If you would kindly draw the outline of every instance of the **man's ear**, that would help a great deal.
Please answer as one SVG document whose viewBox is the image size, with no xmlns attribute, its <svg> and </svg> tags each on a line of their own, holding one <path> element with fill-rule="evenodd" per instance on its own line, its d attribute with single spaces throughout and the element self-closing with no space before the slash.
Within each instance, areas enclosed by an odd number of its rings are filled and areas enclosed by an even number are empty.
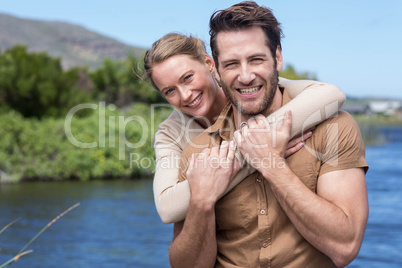
<svg viewBox="0 0 402 268">
<path fill-rule="evenodd" d="M 283 59 L 280 46 L 278 46 L 276 50 L 276 55 L 277 71 L 280 72 L 282 70 L 283 66 Z"/>
<path fill-rule="evenodd" d="M 220 87 L 222 87 L 221 83 L 221 79 L 218 71 L 217 69 L 215 73 L 214 72 L 215 79 Z"/>
</svg>

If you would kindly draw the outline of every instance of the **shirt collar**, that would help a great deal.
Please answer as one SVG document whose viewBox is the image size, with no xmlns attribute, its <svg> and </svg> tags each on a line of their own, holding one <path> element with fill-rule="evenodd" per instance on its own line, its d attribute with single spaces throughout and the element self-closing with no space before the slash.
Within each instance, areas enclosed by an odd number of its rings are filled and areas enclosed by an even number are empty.
<svg viewBox="0 0 402 268">
<path fill-rule="evenodd" d="M 218 134 L 225 140 L 229 140 L 231 139 L 234 128 L 234 116 L 233 107 L 232 103 L 228 102 L 223 109 L 215 123 L 204 131 L 210 134 L 220 133 Z"/>
</svg>

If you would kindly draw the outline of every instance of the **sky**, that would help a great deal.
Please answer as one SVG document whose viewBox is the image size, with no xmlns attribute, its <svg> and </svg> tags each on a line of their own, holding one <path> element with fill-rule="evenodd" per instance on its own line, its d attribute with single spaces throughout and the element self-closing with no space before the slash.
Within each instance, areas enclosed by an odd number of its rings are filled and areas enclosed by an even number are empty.
<svg viewBox="0 0 402 268">
<path fill-rule="evenodd" d="M 282 41 L 284 64 L 292 64 L 298 72 L 308 71 L 315 74 L 319 80 L 337 85 L 349 97 L 373 97 L 402 99 L 402 82 L 396 79 L 402 78 L 402 1 L 395 0 L 256 0 L 258 4 L 271 8 L 281 24 L 285 36 Z M 101 0 L 0 0 L 0 12 L 23 18 L 68 22 L 116 39 L 129 45 L 145 48 L 149 48 L 154 42 L 168 32 L 178 32 L 199 37 L 209 46 L 208 24 L 210 16 L 214 11 L 226 8 L 241 1 L 225 0 L 204 0 L 200 1 L 182 0 L 142 0 L 115 0 L 111 1 Z"/>
</svg>

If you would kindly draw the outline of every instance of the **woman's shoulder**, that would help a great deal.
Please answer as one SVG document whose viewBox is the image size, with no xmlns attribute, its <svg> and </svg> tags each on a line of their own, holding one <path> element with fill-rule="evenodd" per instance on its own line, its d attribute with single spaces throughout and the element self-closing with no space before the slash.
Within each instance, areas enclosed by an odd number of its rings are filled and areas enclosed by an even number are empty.
<svg viewBox="0 0 402 268">
<path fill-rule="evenodd" d="M 162 131 L 165 129 L 172 129 L 183 130 L 187 128 L 193 128 L 198 129 L 202 127 L 190 116 L 176 109 L 174 109 L 167 119 L 160 123 L 158 127 L 158 131 Z"/>
<path fill-rule="evenodd" d="M 166 144 L 175 144 L 183 148 L 189 141 L 200 133 L 204 130 L 194 119 L 194 118 L 179 111 L 175 109 L 166 120 L 159 124 L 158 129 L 155 135 L 155 146 Z"/>
</svg>

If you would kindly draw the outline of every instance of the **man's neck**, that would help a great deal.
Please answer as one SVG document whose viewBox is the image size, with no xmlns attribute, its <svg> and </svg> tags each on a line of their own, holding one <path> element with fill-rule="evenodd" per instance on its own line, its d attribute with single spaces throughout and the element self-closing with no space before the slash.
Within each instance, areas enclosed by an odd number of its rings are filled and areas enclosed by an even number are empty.
<svg viewBox="0 0 402 268">
<path fill-rule="evenodd" d="M 281 91 L 278 86 L 277 90 L 274 96 L 274 99 L 271 105 L 263 114 L 266 117 L 277 110 L 282 106 L 282 102 L 283 96 Z M 246 115 L 242 114 L 241 113 L 237 108 L 233 106 L 234 116 L 235 126 L 237 130 L 242 122 L 246 122 L 252 117 L 254 116 L 250 115 Z"/>
</svg>

